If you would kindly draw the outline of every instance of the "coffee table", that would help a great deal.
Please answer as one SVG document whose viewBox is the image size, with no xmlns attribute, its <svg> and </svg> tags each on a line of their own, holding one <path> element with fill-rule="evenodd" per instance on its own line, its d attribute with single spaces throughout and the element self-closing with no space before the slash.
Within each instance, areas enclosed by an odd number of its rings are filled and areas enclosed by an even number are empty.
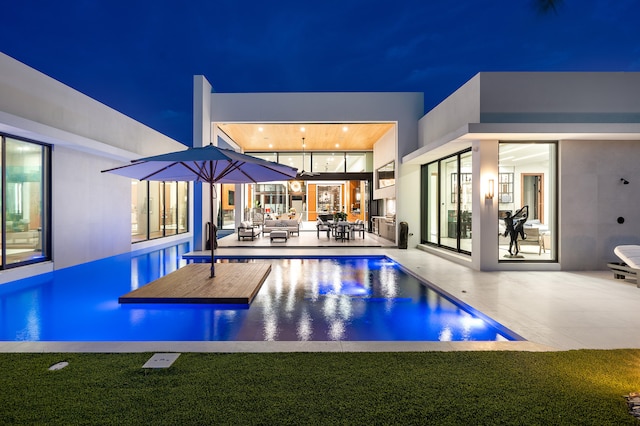
<svg viewBox="0 0 640 426">
<path fill-rule="evenodd" d="M 270 233 L 270 240 L 272 243 L 274 239 L 284 239 L 286 242 L 289 236 L 289 231 L 287 230 L 272 230 Z"/>
</svg>

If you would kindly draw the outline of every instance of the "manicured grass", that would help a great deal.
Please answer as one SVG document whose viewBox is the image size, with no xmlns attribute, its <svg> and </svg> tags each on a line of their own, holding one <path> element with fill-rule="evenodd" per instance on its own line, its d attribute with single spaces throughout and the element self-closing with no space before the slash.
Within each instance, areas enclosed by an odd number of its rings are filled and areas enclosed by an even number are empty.
<svg viewBox="0 0 640 426">
<path fill-rule="evenodd" d="M 614 350 L 610 351 L 577 351 L 542 353 L 514 352 L 226 354 L 183 353 L 169 370 L 144 371 L 141 367 L 153 354 L 0 354 L 0 423 L 28 424 L 318 424 L 553 425 L 611 425 L 640 424 L 629 414 L 623 396 L 640 388 L 640 350 Z M 70 366 L 58 371 L 49 371 L 48 367 L 60 361 L 68 361 Z"/>
</svg>

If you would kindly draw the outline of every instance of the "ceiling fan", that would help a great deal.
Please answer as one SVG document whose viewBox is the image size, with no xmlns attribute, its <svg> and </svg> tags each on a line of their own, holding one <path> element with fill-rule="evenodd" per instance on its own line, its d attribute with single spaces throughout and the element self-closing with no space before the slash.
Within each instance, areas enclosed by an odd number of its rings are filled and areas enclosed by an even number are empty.
<svg viewBox="0 0 640 426">
<path fill-rule="evenodd" d="M 304 168 L 306 163 L 305 144 L 305 139 L 306 138 L 302 137 L 302 141 L 303 161 L 303 165 L 302 169 L 299 174 L 301 176 L 314 176 L 318 174 L 319 173 L 314 173 L 309 171 L 305 171 Z"/>
</svg>

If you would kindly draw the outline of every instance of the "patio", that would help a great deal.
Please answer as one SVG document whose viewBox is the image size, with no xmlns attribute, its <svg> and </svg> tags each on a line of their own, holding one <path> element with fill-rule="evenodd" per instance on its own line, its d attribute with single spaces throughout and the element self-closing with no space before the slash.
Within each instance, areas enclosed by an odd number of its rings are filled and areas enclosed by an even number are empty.
<svg viewBox="0 0 640 426">
<path fill-rule="evenodd" d="M 358 247 L 362 248 L 371 247 L 396 247 L 396 243 L 371 233 L 365 232 L 364 239 L 360 234 L 356 234 L 345 240 L 338 240 L 333 236 L 329 238 L 326 236 L 326 232 L 320 232 L 319 238 L 315 228 L 315 223 L 302 222 L 301 228 L 299 234 L 290 236 L 286 240 L 282 239 L 271 241 L 269 234 L 262 233 L 253 239 L 243 239 L 239 240 L 236 232 L 217 239 L 219 249 L 228 248 L 279 248 L 283 247 L 294 248 L 346 247 Z"/>
</svg>

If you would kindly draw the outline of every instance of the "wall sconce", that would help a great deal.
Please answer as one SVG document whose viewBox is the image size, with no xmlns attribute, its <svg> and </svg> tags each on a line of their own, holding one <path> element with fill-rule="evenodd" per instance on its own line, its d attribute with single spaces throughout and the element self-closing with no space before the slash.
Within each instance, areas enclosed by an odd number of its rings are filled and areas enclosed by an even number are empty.
<svg viewBox="0 0 640 426">
<path fill-rule="evenodd" d="M 494 181 L 493 179 L 489 179 L 488 182 L 487 193 L 486 191 L 485 198 L 488 199 L 493 199 L 494 197 Z"/>
</svg>

